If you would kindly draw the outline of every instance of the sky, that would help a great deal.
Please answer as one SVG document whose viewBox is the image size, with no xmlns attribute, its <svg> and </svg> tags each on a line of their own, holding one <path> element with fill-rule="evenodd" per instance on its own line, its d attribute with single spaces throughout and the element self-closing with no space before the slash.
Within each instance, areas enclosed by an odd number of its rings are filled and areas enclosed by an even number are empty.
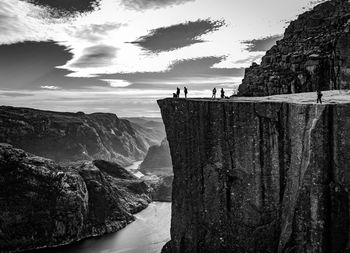
<svg viewBox="0 0 350 253">
<path fill-rule="evenodd" d="M 123 117 L 148 117 L 161 116 L 155 100 L 171 96 L 177 87 L 188 87 L 190 97 L 210 97 L 212 87 L 225 89 L 227 95 L 233 94 L 243 78 L 244 68 L 248 67 L 254 62 L 260 63 L 261 58 L 270 47 L 283 37 L 284 30 L 290 21 L 296 19 L 298 15 L 308 10 L 321 1 L 299 0 L 222 0 L 218 1 L 208 0 L 0 0 L 0 105 L 9 105 L 59 111 L 111 112 Z"/>
</svg>

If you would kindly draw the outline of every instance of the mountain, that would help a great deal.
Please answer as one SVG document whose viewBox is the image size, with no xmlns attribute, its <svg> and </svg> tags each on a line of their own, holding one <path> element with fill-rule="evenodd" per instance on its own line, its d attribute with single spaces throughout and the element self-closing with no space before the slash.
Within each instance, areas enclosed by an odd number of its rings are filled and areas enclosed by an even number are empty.
<svg viewBox="0 0 350 253">
<path fill-rule="evenodd" d="M 61 166 L 51 160 L 33 155 L 7 144 L 0 144 L 0 246 L 1 252 L 24 250 L 56 246 L 66 244 L 92 236 L 97 236 L 119 230 L 134 220 L 133 214 L 140 211 L 146 207 L 150 201 L 148 187 L 143 181 L 138 179 L 116 164 L 104 161 L 84 162 L 68 166 Z"/>
<path fill-rule="evenodd" d="M 82 112 L 74 113 L 45 111 L 27 108 L 20 108 L 5 106 L 0 106 L 0 142 L 9 143 L 16 147 L 23 149 L 31 153 L 51 159 L 57 162 L 64 163 L 74 161 L 100 159 L 118 163 L 124 166 L 129 165 L 133 162 L 144 158 L 149 146 L 153 145 L 158 142 L 158 137 L 159 131 L 133 124 L 127 120 L 118 118 L 115 114 L 105 113 L 100 113 L 86 114 Z"/>
<path fill-rule="evenodd" d="M 172 161 L 171 160 L 169 145 L 167 139 L 164 139 L 160 145 L 155 145 L 150 147 L 145 158 L 141 164 L 140 163 L 139 171 L 146 175 L 142 179 L 150 186 L 152 199 L 156 201 L 164 201 L 171 202 L 172 191 L 173 175 Z"/>
<path fill-rule="evenodd" d="M 144 174 L 167 175 L 172 174 L 172 163 L 170 153 L 169 144 L 168 142 L 165 138 L 161 143 L 160 145 L 155 145 L 150 147 L 143 162 L 140 165 L 140 171 Z"/>
<path fill-rule="evenodd" d="M 313 9 L 299 16 L 298 19 L 290 23 L 284 34 L 284 38 L 269 50 L 263 58 L 260 65 L 253 63 L 251 67 L 246 69 L 244 78 L 239 88 L 238 96 L 264 96 L 268 95 L 315 91 L 318 89 L 324 90 L 341 89 L 350 89 L 350 84 L 350 2 L 346 0 L 331 0 L 318 5 Z"/>
<path fill-rule="evenodd" d="M 314 93 L 303 93 L 255 98 L 239 97 L 223 100 L 201 99 L 164 99 L 158 101 L 166 129 L 172 157 L 174 174 L 172 201 L 171 240 L 163 249 L 162 253 L 199 252 L 203 253 L 218 252 L 235 252 L 239 253 L 268 252 L 274 253 L 299 252 L 349 252 L 350 215 L 349 194 L 350 178 L 350 99 L 349 92 L 327 91 L 324 95 L 325 104 L 315 104 Z"/>
<path fill-rule="evenodd" d="M 166 137 L 165 128 L 161 118 L 157 118 L 139 117 L 131 117 L 127 118 L 123 118 L 131 122 L 132 127 L 136 129 L 137 129 L 141 132 L 144 132 L 146 135 L 151 137 L 154 141 L 153 145 L 157 145 Z"/>
</svg>

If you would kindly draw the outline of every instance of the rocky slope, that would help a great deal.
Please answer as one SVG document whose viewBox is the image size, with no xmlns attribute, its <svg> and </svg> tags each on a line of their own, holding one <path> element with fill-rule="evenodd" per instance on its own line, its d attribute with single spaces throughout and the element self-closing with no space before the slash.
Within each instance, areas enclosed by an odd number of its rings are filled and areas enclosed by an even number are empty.
<svg viewBox="0 0 350 253">
<path fill-rule="evenodd" d="M 160 145 L 155 145 L 150 147 L 143 161 L 140 165 L 140 170 L 143 174 L 147 174 L 149 173 L 159 175 L 167 175 L 172 174 L 172 163 L 170 153 L 169 144 L 168 142 L 165 138 L 161 143 Z"/>
<path fill-rule="evenodd" d="M 116 164 L 100 161 L 81 163 L 80 165 L 61 167 L 51 160 L 32 155 L 6 144 L 0 144 L 0 251 L 3 252 L 61 245 L 76 241 L 86 237 L 99 235 L 119 230 L 135 219 L 132 214 L 141 210 L 147 206 L 150 201 L 148 194 L 149 189 L 143 181 L 137 179 Z"/>
<path fill-rule="evenodd" d="M 157 145 L 166 137 L 165 132 L 165 128 L 161 118 L 157 118 L 139 117 L 131 117 L 127 118 L 123 118 L 131 122 L 131 125 L 136 129 L 140 130 L 141 132 L 145 131 L 147 136 L 151 136 L 155 143 L 151 145 Z"/>
<path fill-rule="evenodd" d="M 263 96 L 267 95 L 313 91 L 320 89 L 324 90 L 337 89 L 350 89 L 350 75 L 350 2 L 346 0 L 331 0 L 317 6 L 312 10 L 299 16 L 297 20 L 293 21 L 286 30 L 283 39 L 270 49 L 262 59 L 261 66 L 255 63 L 245 71 L 245 76 L 239 88 L 239 95 L 244 96 Z"/>
<path fill-rule="evenodd" d="M 129 121 L 118 118 L 115 114 L 101 113 L 85 114 L 81 112 L 77 113 L 71 113 L 44 111 L 26 108 L 19 108 L 4 106 L 0 106 L 0 142 L 10 143 L 16 147 L 23 149 L 34 154 L 61 162 L 101 159 L 119 163 L 124 166 L 130 164 L 134 161 L 143 159 L 150 145 L 154 145 L 153 136 L 142 130 L 142 127 L 134 128 Z"/>
<path fill-rule="evenodd" d="M 146 181 L 151 188 L 151 195 L 153 200 L 158 201 L 162 201 L 171 202 L 172 190 L 173 174 L 172 163 L 170 154 L 169 143 L 165 138 L 160 145 L 155 145 L 150 147 L 144 160 L 140 165 L 140 170 L 145 176 L 141 178 Z"/>
<path fill-rule="evenodd" d="M 158 101 L 166 128 L 173 163 L 174 173 L 171 233 L 171 241 L 163 248 L 163 252 L 325 252 L 348 252 L 350 243 L 349 169 L 350 165 L 350 103 L 349 94 L 342 95 L 337 91 L 325 93 L 325 104 L 319 105 L 314 104 L 314 93 L 258 98 L 238 98 L 218 101 L 199 99 L 166 99 Z"/>
</svg>

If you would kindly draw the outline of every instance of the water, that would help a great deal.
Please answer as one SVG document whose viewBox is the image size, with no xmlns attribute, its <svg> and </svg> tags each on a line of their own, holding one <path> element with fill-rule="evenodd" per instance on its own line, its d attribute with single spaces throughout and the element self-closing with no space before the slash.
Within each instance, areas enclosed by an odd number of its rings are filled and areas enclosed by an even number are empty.
<svg viewBox="0 0 350 253">
<path fill-rule="evenodd" d="M 139 171 L 138 172 L 139 166 L 142 162 L 143 161 L 137 161 L 132 164 L 132 165 L 125 167 L 125 169 L 132 173 L 134 173 L 132 174 L 138 178 L 140 178 L 145 175 Z"/>
<path fill-rule="evenodd" d="M 67 246 L 50 249 L 39 250 L 35 252 L 62 253 L 60 252 L 69 253 L 159 253 L 164 245 L 170 238 L 170 227 L 171 203 L 163 202 L 152 202 L 146 209 L 135 215 L 136 220 L 123 229 L 115 233 L 102 236 L 98 238 L 85 239 L 85 240 Z"/>
</svg>

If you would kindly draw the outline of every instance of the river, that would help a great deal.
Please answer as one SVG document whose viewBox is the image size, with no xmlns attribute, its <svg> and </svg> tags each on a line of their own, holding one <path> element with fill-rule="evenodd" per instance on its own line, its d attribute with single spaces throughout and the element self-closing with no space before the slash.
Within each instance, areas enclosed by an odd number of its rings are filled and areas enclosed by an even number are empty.
<svg viewBox="0 0 350 253">
<path fill-rule="evenodd" d="M 136 220 L 120 231 L 99 237 L 87 239 L 66 246 L 48 249 L 38 250 L 32 252 L 65 253 L 159 253 L 164 244 L 170 239 L 170 227 L 171 203 L 163 202 L 153 202 L 145 209 L 135 215 Z"/>
</svg>

